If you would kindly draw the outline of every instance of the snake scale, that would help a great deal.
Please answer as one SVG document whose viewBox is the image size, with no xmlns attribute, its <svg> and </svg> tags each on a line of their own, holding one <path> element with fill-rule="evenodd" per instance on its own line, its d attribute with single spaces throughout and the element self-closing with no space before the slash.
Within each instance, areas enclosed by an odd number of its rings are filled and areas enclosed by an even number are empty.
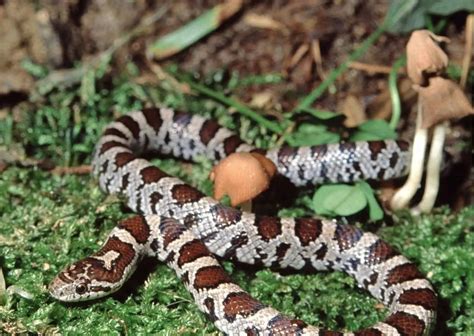
<svg viewBox="0 0 474 336">
<path fill-rule="evenodd" d="M 298 148 L 282 147 L 265 151 L 245 143 L 236 135 L 212 120 L 166 108 L 151 108 L 125 114 L 108 126 L 99 141 L 94 154 L 93 170 L 105 192 L 125 195 L 130 208 L 140 214 L 123 221 L 111 232 L 102 248 L 98 252 L 67 267 L 51 282 L 49 289 L 52 296 L 60 301 L 73 302 L 99 298 L 118 290 L 130 276 L 143 256 L 152 256 L 172 267 L 193 296 L 198 306 L 223 334 L 234 335 L 429 335 L 435 321 L 437 302 L 436 294 L 430 284 L 412 263 L 375 235 L 337 221 L 317 218 L 282 218 L 257 215 L 222 205 L 179 179 L 168 175 L 140 156 L 146 152 L 158 152 L 191 161 L 203 155 L 216 162 L 234 152 L 257 152 L 264 155 L 276 165 L 278 171 L 297 186 L 339 181 L 348 182 L 363 179 L 389 179 L 402 175 L 407 168 L 408 144 L 391 140 L 337 144 Z M 355 278 L 359 286 L 389 307 L 389 315 L 384 321 L 357 332 L 335 332 L 323 330 L 286 316 L 251 297 L 230 278 L 219 264 L 218 257 L 249 264 L 292 270 L 340 270 Z"/>
</svg>

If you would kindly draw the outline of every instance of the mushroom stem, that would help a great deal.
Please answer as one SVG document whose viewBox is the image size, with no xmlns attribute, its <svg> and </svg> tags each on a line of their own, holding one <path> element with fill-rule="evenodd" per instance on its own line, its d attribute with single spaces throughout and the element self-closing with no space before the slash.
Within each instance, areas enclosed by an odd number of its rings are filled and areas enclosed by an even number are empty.
<svg viewBox="0 0 474 336">
<path fill-rule="evenodd" d="M 428 135 L 428 129 L 422 128 L 422 106 L 419 100 L 418 102 L 418 106 L 416 126 L 416 130 L 413 144 L 410 170 L 408 178 L 404 185 L 396 192 L 392 199 L 390 204 L 392 209 L 400 209 L 406 207 L 416 192 L 419 187 L 422 176 L 424 160 Z"/>
<path fill-rule="evenodd" d="M 433 131 L 432 141 L 427 166 L 427 172 L 423 197 L 420 203 L 412 210 L 416 213 L 422 212 L 426 213 L 431 211 L 434 205 L 439 189 L 439 180 L 441 163 L 443 155 L 443 148 L 447 127 L 447 122 L 443 122 L 443 123 L 436 125 Z"/>
<path fill-rule="evenodd" d="M 240 207 L 243 212 L 252 212 L 252 200 L 247 200 L 249 201 L 246 201 L 240 204 Z"/>
</svg>

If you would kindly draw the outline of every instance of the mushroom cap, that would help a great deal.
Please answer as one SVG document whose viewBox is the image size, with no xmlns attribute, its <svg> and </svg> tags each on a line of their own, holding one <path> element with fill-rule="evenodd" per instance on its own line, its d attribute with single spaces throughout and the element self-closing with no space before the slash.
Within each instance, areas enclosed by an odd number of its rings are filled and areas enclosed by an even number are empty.
<svg viewBox="0 0 474 336">
<path fill-rule="evenodd" d="M 262 166 L 265 170 L 268 176 L 271 178 L 274 176 L 277 170 L 277 169 L 274 163 L 263 155 L 258 153 L 249 153 L 256 159 L 257 159 Z"/>
<path fill-rule="evenodd" d="M 460 118 L 470 114 L 474 114 L 474 110 L 460 86 L 451 80 L 440 77 L 433 77 L 429 79 L 429 85 L 425 87 L 415 85 L 414 88 L 419 94 L 420 103 L 422 106 L 422 128 L 428 128 L 434 125 L 447 120 Z"/>
<path fill-rule="evenodd" d="M 230 196 L 232 207 L 252 199 L 268 188 L 271 178 L 276 173 L 276 167 L 271 161 L 262 155 L 255 153 L 234 153 L 221 161 L 213 168 L 210 177 L 214 182 L 214 198 L 219 200 L 225 195 Z"/>
<path fill-rule="evenodd" d="M 426 84 L 426 80 L 425 76 L 428 74 L 435 74 L 440 72 L 445 69 L 448 63 L 448 57 L 444 51 L 439 47 L 438 43 L 443 42 L 449 42 L 448 38 L 442 36 L 438 36 L 427 30 L 417 30 L 412 33 L 406 47 L 407 59 L 407 71 L 410 78 L 415 84 L 422 85 Z"/>
</svg>

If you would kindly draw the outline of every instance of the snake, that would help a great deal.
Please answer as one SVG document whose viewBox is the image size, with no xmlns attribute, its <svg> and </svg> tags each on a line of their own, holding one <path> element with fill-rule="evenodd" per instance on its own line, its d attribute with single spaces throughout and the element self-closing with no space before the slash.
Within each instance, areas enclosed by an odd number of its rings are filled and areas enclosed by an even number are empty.
<svg viewBox="0 0 474 336">
<path fill-rule="evenodd" d="M 259 153 L 273 162 L 278 172 L 296 186 L 303 186 L 334 182 L 351 182 L 359 180 L 389 180 L 406 174 L 410 152 L 408 143 L 394 140 L 348 142 L 304 147 L 282 146 L 267 150 L 255 147 L 243 141 L 239 136 L 212 119 L 163 107 L 154 107 L 124 114 L 107 126 L 96 146 L 92 161 L 93 173 L 106 193 L 123 195 L 129 208 L 138 213 L 120 222 L 110 233 L 102 247 L 95 253 L 68 266 L 53 279 L 49 286 L 50 295 L 61 302 L 76 302 L 100 298 L 115 292 L 126 282 L 145 256 L 156 258 L 173 269 L 191 294 L 197 306 L 224 335 L 430 335 L 436 319 L 437 296 L 431 284 L 415 265 L 379 237 L 340 220 L 315 217 L 289 218 L 266 216 L 243 211 L 224 205 L 176 177 L 168 175 L 146 159 L 148 153 L 158 153 L 193 162 L 203 156 L 217 162 L 233 153 L 242 152 Z M 284 314 L 254 298 L 231 279 L 220 264 L 222 259 L 279 270 L 306 272 L 325 271 L 341 271 L 356 279 L 357 286 L 367 291 L 388 308 L 388 316 L 382 321 L 356 332 L 325 330 Z"/>
</svg>

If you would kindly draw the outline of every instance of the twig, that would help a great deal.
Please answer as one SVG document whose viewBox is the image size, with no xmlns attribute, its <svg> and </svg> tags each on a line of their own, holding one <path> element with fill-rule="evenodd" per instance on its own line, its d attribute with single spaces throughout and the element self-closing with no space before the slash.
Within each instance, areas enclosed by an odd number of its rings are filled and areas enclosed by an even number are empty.
<svg viewBox="0 0 474 336">
<path fill-rule="evenodd" d="M 392 68 L 388 66 L 376 64 L 371 64 L 359 62 L 354 61 L 349 64 L 349 68 L 364 71 L 373 74 L 390 74 Z M 398 74 L 402 74 L 406 72 L 401 68 L 397 71 Z"/>
<path fill-rule="evenodd" d="M 348 69 L 350 63 L 361 57 L 368 49 L 385 31 L 387 24 L 385 23 L 380 26 L 370 35 L 365 39 L 363 43 L 350 54 L 346 61 L 345 61 L 330 73 L 323 82 L 309 93 L 296 107 L 291 113 L 297 113 L 301 112 L 306 108 L 310 107 L 312 103 L 322 95 L 335 81 L 338 77 Z"/>
<path fill-rule="evenodd" d="M 319 39 L 313 39 L 311 43 L 311 50 L 312 54 L 316 67 L 316 71 L 321 79 L 324 80 L 326 77 L 326 75 L 323 68 L 322 61 Z"/>
<path fill-rule="evenodd" d="M 189 95 L 193 94 L 189 85 L 186 83 L 179 82 L 176 78 L 170 75 L 170 74 L 163 70 L 161 66 L 155 63 L 150 60 L 147 60 L 147 64 L 152 71 L 157 77 L 159 80 L 163 81 L 167 81 L 178 91 L 184 94 L 189 94 Z"/>
<path fill-rule="evenodd" d="M 244 16 L 243 21 L 248 25 L 255 28 L 275 30 L 275 31 L 279 31 L 287 35 L 289 34 L 289 29 L 283 24 L 275 20 L 267 15 L 262 15 L 253 13 L 249 13 Z"/>
<path fill-rule="evenodd" d="M 466 23 L 465 32 L 466 42 L 462 65 L 462 72 L 460 82 L 461 88 L 465 88 L 469 71 L 471 61 L 473 52 L 474 28 L 474 13 L 467 16 Z"/>
<path fill-rule="evenodd" d="M 291 58 L 288 68 L 291 69 L 295 67 L 301 60 L 308 51 L 309 50 L 309 46 L 306 44 L 302 44 L 296 51 Z"/>
<path fill-rule="evenodd" d="M 80 165 L 82 166 L 68 167 L 64 167 L 58 166 L 60 167 L 55 167 L 51 172 L 52 174 L 59 175 L 81 175 L 90 174 L 92 170 L 91 166 L 89 165 Z"/>
<path fill-rule="evenodd" d="M 293 121 L 283 132 L 282 134 L 278 139 L 275 144 L 277 147 L 282 145 L 285 140 L 286 140 L 286 136 L 292 133 L 296 125 Z"/>
</svg>

